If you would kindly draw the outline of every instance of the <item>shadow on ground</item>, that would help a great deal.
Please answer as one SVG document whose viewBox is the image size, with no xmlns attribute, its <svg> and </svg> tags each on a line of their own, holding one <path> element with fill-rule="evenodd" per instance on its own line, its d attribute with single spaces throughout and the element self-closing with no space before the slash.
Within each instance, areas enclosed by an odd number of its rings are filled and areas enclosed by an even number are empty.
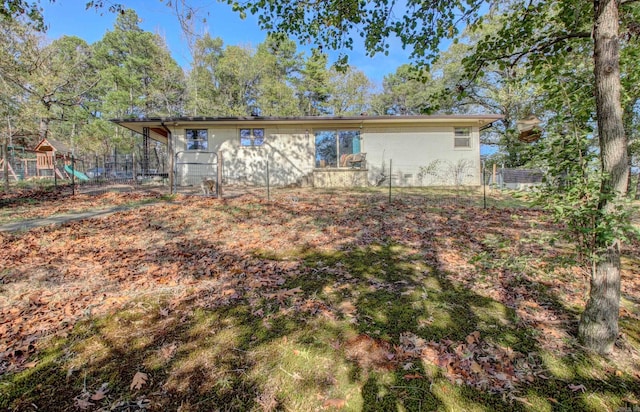
<svg viewBox="0 0 640 412">
<path fill-rule="evenodd" d="M 568 410 L 603 410 L 628 406 L 640 398 L 639 378 L 578 350 L 570 335 L 577 315 L 553 290 L 541 286 L 527 274 L 508 276 L 498 249 L 482 239 L 488 233 L 510 236 L 501 219 L 487 217 L 480 232 L 469 229 L 475 222 L 460 218 L 461 213 L 483 215 L 480 209 L 439 208 L 420 201 L 386 204 L 365 195 L 358 199 L 323 205 L 306 200 L 247 203 L 236 201 L 194 200 L 179 212 L 144 216 L 146 235 L 161 238 L 130 263 L 129 281 L 138 279 L 137 265 L 159 262 L 160 266 L 176 265 L 177 285 L 164 284 L 160 275 L 150 277 L 148 293 L 103 316 L 85 316 L 70 333 L 51 340 L 39 353 L 37 366 L 0 377 L 0 408 L 10 410 L 194 410 L 360 410 L 364 411 L 421 410 Z M 555 316 L 553 325 L 568 334 L 544 337 L 544 320 L 527 319 L 519 303 L 529 301 Z M 289 247 L 277 247 L 266 233 L 276 221 L 283 226 L 298 219 L 301 233 L 289 233 Z M 494 256 L 493 268 L 479 268 L 463 260 L 457 263 L 459 271 L 452 271 L 451 250 L 459 257 L 477 254 Z M 245 249 L 234 242 L 251 232 L 264 235 Z M 526 230 L 537 216 L 524 213 L 527 218 L 511 224 L 510 230 Z M 563 350 L 553 351 L 544 340 L 563 339 Z M 123 255 L 139 253 L 132 245 L 117 244 Z M 247 232 L 237 233 L 217 229 L 246 224 Z M 76 259 L 91 259 L 96 250 L 89 249 Z M 88 222 L 79 231 L 101 232 Z M 624 327 L 637 329 L 638 321 L 625 320 Z M 199 220 L 179 220 L 188 214 L 200 216 Z M 108 283 L 108 265 L 100 275 Z M 64 280 L 63 272 L 51 275 Z"/>
</svg>

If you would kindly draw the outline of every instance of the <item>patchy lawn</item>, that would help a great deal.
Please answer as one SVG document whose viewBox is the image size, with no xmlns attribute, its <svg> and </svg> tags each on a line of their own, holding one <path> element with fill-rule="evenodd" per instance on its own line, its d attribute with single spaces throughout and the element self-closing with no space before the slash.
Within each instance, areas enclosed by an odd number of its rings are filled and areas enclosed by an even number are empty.
<svg viewBox="0 0 640 412">
<path fill-rule="evenodd" d="M 557 241 L 557 230 L 540 211 L 519 208 L 481 209 L 476 201 L 436 203 L 428 196 L 406 194 L 389 204 L 384 194 L 366 191 L 320 193 L 306 190 L 274 191 L 271 202 L 249 194 L 226 200 L 184 197 L 111 216 L 0 236 L 0 410 L 150 410 L 154 411 L 251 410 L 347 410 L 358 411 L 421 410 L 596 411 L 635 407 L 640 400 L 640 293 L 636 270 L 640 265 L 640 244 L 626 246 L 621 334 L 615 355 L 606 359 L 583 353 L 574 339 L 577 320 L 587 292 L 587 271 L 575 261 L 571 246 Z M 84 208 L 83 197 L 20 203 L 21 213 L 35 217 L 42 208 Z M 134 194 L 109 194 L 86 198 L 87 205 L 131 203 Z"/>
</svg>

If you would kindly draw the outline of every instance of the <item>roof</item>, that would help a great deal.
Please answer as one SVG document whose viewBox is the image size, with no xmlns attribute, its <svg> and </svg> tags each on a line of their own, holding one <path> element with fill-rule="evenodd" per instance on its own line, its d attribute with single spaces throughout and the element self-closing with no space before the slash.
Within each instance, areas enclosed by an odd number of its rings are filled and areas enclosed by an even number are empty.
<svg viewBox="0 0 640 412">
<path fill-rule="evenodd" d="M 237 126 L 250 125 L 268 125 L 272 124 L 291 125 L 316 125 L 329 123 L 338 125 L 342 124 L 362 125 L 437 124 L 476 125 L 483 128 L 498 120 L 502 120 L 504 116 L 495 114 L 473 115 L 420 115 L 398 116 L 307 116 L 285 117 L 249 116 L 227 117 L 175 117 L 129 118 L 111 119 L 110 121 L 120 125 L 136 132 L 142 134 L 145 127 L 149 128 L 150 137 L 156 140 L 166 142 L 170 128 L 190 126 L 195 127 L 202 124 L 233 125 Z"/>
<path fill-rule="evenodd" d="M 68 154 L 73 151 L 65 144 L 51 139 L 43 138 L 33 150 L 36 151 L 50 151 L 44 147 L 51 147 L 55 151 L 64 154 Z"/>
</svg>

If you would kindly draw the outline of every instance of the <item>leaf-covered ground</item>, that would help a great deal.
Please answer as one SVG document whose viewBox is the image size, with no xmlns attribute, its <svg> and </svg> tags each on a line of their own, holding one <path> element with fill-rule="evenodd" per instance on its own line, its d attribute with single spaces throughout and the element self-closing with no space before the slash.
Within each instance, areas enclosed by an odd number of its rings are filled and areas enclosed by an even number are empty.
<svg viewBox="0 0 640 412">
<path fill-rule="evenodd" d="M 73 191 L 69 185 L 63 185 L 56 187 L 14 188 L 9 192 L 0 192 L 0 225 L 21 221 L 50 217 L 50 216 L 82 212 L 89 210 L 99 210 L 115 206 L 133 205 L 166 198 L 161 190 L 136 190 L 131 186 L 123 185 L 119 187 L 111 186 L 109 191 L 104 188 L 97 188 L 90 186 L 78 186 L 76 195 L 72 196 Z M 91 193 L 96 191 L 101 194 L 97 197 Z M 122 195 L 121 191 L 128 192 L 126 196 Z"/>
<path fill-rule="evenodd" d="M 615 355 L 605 360 L 582 352 L 574 339 L 576 324 L 587 290 L 587 271 L 576 262 L 571 245 L 557 240 L 558 231 L 540 211 L 517 208 L 483 209 L 470 202 L 437 202 L 430 196 L 404 196 L 389 203 L 385 196 L 370 191 L 325 193 L 301 190 L 275 192 L 271 201 L 249 194 L 224 200 L 186 196 L 109 216 L 0 236 L 0 408 L 4 410 L 183 410 L 371 410 L 614 410 L 637 405 L 640 398 L 640 293 L 637 272 L 640 256 L 638 243 L 626 246 L 621 317 L 622 332 Z M 19 202 L 27 216 L 46 216 L 37 210 L 86 209 L 100 205 L 129 203 L 162 195 L 129 193 Z"/>
</svg>

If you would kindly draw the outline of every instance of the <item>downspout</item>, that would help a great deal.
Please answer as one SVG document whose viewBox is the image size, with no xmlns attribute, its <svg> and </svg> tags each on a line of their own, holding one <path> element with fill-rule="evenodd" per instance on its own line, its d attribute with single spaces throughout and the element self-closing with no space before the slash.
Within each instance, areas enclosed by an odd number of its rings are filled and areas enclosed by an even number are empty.
<svg viewBox="0 0 640 412">
<path fill-rule="evenodd" d="M 167 140 L 167 144 L 168 148 L 167 149 L 170 157 L 169 162 L 169 179 L 170 193 L 173 194 L 174 192 L 174 158 L 173 147 L 172 134 L 163 121 L 161 121 L 161 125 L 164 130 L 168 133 Z"/>
</svg>

